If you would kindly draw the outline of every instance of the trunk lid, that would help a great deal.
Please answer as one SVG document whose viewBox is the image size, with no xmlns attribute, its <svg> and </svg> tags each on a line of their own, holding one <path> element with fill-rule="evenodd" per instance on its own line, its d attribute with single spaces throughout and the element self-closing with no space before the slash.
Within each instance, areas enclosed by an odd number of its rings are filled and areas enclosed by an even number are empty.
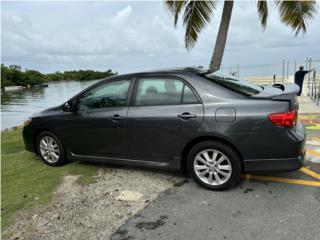
<svg viewBox="0 0 320 240">
<path fill-rule="evenodd" d="M 250 97 L 257 99 L 270 99 L 276 101 L 288 101 L 290 104 L 290 110 L 297 110 L 299 106 L 297 99 L 297 94 L 299 91 L 299 86 L 295 84 L 291 83 L 287 83 L 283 84 L 277 84 L 264 86 L 262 91 L 259 93 Z"/>
</svg>

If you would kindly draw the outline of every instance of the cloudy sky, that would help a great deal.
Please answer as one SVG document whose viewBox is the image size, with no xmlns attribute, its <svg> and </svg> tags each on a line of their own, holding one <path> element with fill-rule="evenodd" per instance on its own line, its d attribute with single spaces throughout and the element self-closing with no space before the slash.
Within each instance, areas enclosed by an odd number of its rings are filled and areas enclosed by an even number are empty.
<svg viewBox="0 0 320 240">
<path fill-rule="evenodd" d="M 179 66 L 208 65 L 213 49 L 223 3 L 218 4 L 215 14 L 210 25 L 202 32 L 195 48 L 188 52 L 184 47 L 184 32 L 180 21 L 178 29 L 174 29 L 172 18 L 166 11 L 162 1 L 148 2 L 103 1 L 97 2 L 71 1 L 67 2 L 59 1 L 52 2 L 42 1 L 31 2 L 27 1 L 1 1 L 1 55 L 1 62 L 7 64 L 20 64 L 23 68 L 34 69 L 47 72 L 77 69 L 90 69 L 103 70 L 111 68 L 121 73 L 167 67 Z M 283 59 L 303 61 L 309 56 L 320 59 L 320 12 L 310 25 L 307 34 L 296 38 L 291 30 L 280 23 L 278 14 L 275 8 L 271 6 L 267 29 L 263 31 L 259 22 L 255 1 L 235 2 L 226 50 L 223 61 L 223 66 L 241 65 L 280 64 Z"/>
</svg>

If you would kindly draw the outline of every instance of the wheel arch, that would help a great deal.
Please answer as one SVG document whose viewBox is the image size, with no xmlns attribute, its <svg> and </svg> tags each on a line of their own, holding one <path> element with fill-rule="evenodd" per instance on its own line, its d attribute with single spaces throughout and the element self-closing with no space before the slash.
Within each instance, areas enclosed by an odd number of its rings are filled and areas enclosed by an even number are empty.
<svg viewBox="0 0 320 240">
<path fill-rule="evenodd" d="M 34 151 L 37 155 L 39 154 L 37 148 L 37 139 L 39 135 L 41 132 L 45 132 L 46 131 L 51 133 L 58 137 L 56 133 L 53 131 L 47 128 L 43 128 L 45 127 L 41 128 L 37 128 L 34 132 L 33 141 L 33 145 Z M 61 144 L 63 145 L 62 142 Z"/>
<path fill-rule="evenodd" d="M 244 169 L 243 164 L 243 159 L 242 155 L 237 147 L 229 141 L 221 137 L 213 136 L 199 136 L 201 137 L 197 137 L 188 142 L 184 147 L 182 151 L 181 160 L 181 170 L 185 173 L 187 173 L 187 158 L 189 153 L 192 148 L 192 147 L 201 142 L 206 141 L 218 141 L 223 143 L 233 148 L 239 157 L 241 161 L 241 165 L 242 171 L 242 173 Z"/>
</svg>

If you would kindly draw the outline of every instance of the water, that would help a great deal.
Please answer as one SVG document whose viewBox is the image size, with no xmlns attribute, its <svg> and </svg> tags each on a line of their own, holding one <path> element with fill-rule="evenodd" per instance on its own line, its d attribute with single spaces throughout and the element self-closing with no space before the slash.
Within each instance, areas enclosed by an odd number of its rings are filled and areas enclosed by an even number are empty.
<svg viewBox="0 0 320 240">
<path fill-rule="evenodd" d="M 1 97 L 1 129 L 3 129 L 23 124 L 26 119 L 33 114 L 48 108 L 60 105 L 85 88 L 95 83 L 97 80 L 91 81 L 68 81 L 50 82 L 48 83 L 49 87 L 41 88 L 35 88 L 24 89 L 16 91 L 12 91 L 2 92 Z"/>
</svg>

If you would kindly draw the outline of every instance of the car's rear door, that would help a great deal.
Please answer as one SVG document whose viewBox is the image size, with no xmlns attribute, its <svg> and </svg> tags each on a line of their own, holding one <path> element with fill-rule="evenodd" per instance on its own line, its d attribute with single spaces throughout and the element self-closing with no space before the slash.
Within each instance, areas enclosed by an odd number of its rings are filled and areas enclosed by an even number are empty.
<svg viewBox="0 0 320 240">
<path fill-rule="evenodd" d="M 183 80 L 175 77 L 152 76 L 136 78 L 132 101 L 127 114 L 126 125 L 129 150 L 133 159 L 149 161 L 156 161 L 160 162 L 167 161 L 174 157 L 179 148 L 189 140 L 201 123 L 203 118 L 203 107 L 199 98 L 190 85 Z"/>
</svg>

